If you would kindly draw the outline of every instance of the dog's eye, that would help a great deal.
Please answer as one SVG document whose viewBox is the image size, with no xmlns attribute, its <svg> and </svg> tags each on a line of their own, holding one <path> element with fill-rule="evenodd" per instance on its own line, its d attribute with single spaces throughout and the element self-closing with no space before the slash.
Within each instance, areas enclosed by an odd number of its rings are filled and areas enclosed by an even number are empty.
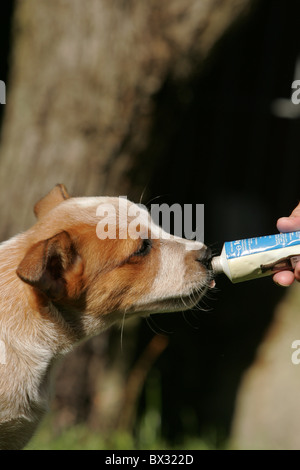
<svg viewBox="0 0 300 470">
<path fill-rule="evenodd" d="M 143 256 L 147 255 L 150 251 L 152 246 L 152 241 L 149 239 L 145 239 L 140 247 L 134 254 L 134 256 Z"/>
</svg>

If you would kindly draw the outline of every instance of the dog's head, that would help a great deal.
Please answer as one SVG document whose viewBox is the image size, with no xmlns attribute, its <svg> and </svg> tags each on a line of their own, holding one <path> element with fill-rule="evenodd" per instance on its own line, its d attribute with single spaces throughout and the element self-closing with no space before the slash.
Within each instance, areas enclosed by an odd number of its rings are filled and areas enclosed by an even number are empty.
<svg viewBox="0 0 300 470">
<path fill-rule="evenodd" d="M 150 214 L 139 206 L 123 198 L 100 197 L 70 198 L 63 185 L 57 185 L 50 193 L 37 203 L 34 210 L 39 221 L 27 232 L 28 245 L 26 254 L 18 266 L 17 273 L 20 279 L 29 285 L 31 294 L 42 304 L 52 303 L 63 313 L 68 321 L 75 323 L 80 320 L 85 334 L 92 334 L 127 316 L 184 310 L 193 307 L 212 284 L 211 272 L 208 266 L 210 251 L 201 243 L 187 240 L 167 234 L 151 220 Z"/>
</svg>

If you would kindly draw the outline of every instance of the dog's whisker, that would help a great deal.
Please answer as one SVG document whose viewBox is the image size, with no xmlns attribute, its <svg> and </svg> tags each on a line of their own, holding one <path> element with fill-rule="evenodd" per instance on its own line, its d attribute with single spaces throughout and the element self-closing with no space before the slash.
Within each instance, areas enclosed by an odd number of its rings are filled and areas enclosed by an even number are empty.
<svg viewBox="0 0 300 470">
<path fill-rule="evenodd" d="M 194 325 L 187 319 L 186 312 L 182 312 L 183 317 L 187 324 L 194 329 L 199 329 L 199 327 Z M 197 318 L 196 315 L 195 317 Z M 191 313 L 193 313 L 192 311 Z"/>
<path fill-rule="evenodd" d="M 163 195 L 158 195 L 153 197 L 148 201 L 147 202 L 145 205 L 147 207 L 155 200 L 156 200 L 163 197 L 167 196 L 167 194 L 161 194 Z"/>
<path fill-rule="evenodd" d="M 158 330 L 159 331 L 154 331 L 151 326 L 149 322 L 147 321 L 148 326 L 151 328 L 154 333 L 159 334 L 166 334 L 168 335 L 173 334 L 173 331 L 168 331 L 162 328 L 161 326 L 157 325 L 152 316 L 148 316 L 150 317 L 146 317 L 146 320 L 151 320 L 154 325 Z"/>
<path fill-rule="evenodd" d="M 197 310 L 204 312 L 208 312 L 212 310 L 212 308 L 205 302 L 205 298 L 203 296 L 200 300 L 200 301 L 197 305 Z M 207 298 L 207 294 L 206 292 L 206 296 Z"/>
<path fill-rule="evenodd" d="M 192 317 L 197 320 L 199 321 L 199 314 L 198 314 L 200 310 L 198 306 L 197 307 L 196 309 L 192 309 L 190 312 Z"/>
<path fill-rule="evenodd" d="M 149 317 L 145 317 L 146 322 L 149 327 L 154 334 L 159 334 L 159 332 L 155 330 L 151 324 L 150 319 L 152 320 L 150 316 Z"/>
<path fill-rule="evenodd" d="M 185 300 L 181 294 L 180 298 L 183 305 L 187 310 L 189 307 L 186 303 Z"/>
<path fill-rule="evenodd" d="M 126 316 L 126 310 L 125 310 L 122 318 L 121 329 L 120 344 L 121 350 L 123 353 L 123 340 L 124 328 Z"/>
<path fill-rule="evenodd" d="M 139 201 L 139 204 L 142 204 L 142 202 L 145 192 L 147 188 L 147 184 L 148 185 L 147 183 L 142 191 Z"/>
</svg>

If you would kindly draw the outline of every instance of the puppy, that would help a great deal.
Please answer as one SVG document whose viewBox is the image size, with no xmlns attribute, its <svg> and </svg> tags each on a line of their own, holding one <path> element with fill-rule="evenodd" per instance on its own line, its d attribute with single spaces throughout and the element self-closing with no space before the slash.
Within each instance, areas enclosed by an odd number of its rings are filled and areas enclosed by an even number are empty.
<svg viewBox="0 0 300 470">
<path fill-rule="evenodd" d="M 178 311 L 193 307 L 209 287 L 214 287 L 209 265 L 210 252 L 203 244 L 169 235 L 153 223 L 148 212 L 141 210 L 142 216 L 138 225 L 138 236 L 129 236 L 130 224 L 136 222 L 131 215 L 138 206 L 122 198 L 93 197 L 83 198 L 70 198 L 64 186 L 58 184 L 52 191 L 35 205 L 36 224 L 27 231 L 14 237 L 0 245 L 0 342 L 5 352 L 0 363 L 0 449 L 22 449 L 30 439 L 47 408 L 49 397 L 51 370 L 56 359 L 70 351 L 79 341 L 99 333 L 119 321 L 134 315 L 147 315 L 152 313 Z M 117 236 L 110 238 L 103 236 L 103 227 L 99 226 L 99 209 L 107 206 L 115 208 L 116 222 L 111 216 L 111 227 Z"/>
</svg>

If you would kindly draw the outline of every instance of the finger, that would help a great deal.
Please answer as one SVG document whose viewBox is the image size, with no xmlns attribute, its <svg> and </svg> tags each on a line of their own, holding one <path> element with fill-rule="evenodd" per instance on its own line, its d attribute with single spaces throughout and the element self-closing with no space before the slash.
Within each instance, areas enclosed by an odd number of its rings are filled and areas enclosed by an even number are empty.
<svg viewBox="0 0 300 470">
<path fill-rule="evenodd" d="M 299 202 L 295 209 L 294 209 L 289 217 L 283 217 L 277 220 L 277 227 L 279 231 L 284 232 L 298 230 L 300 229 L 300 202 Z"/>
<path fill-rule="evenodd" d="M 281 232 L 288 232 L 300 230 L 300 216 L 292 216 L 288 217 L 283 217 L 277 220 L 277 229 Z"/>
<path fill-rule="evenodd" d="M 290 286 L 293 282 L 295 278 L 294 273 L 291 271 L 282 271 L 275 274 L 274 273 L 273 279 L 275 283 L 284 287 L 286 287 Z"/>
<path fill-rule="evenodd" d="M 291 217 L 300 217 L 300 201 L 297 206 L 293 211 L 291 214 Z"/>
<path fill-rule="evenodd" d="M 298 262 L 296 266 L 294 271 L 295 277 L 298 282 L 300 282 L 300 262 Z"/>
</svg>

